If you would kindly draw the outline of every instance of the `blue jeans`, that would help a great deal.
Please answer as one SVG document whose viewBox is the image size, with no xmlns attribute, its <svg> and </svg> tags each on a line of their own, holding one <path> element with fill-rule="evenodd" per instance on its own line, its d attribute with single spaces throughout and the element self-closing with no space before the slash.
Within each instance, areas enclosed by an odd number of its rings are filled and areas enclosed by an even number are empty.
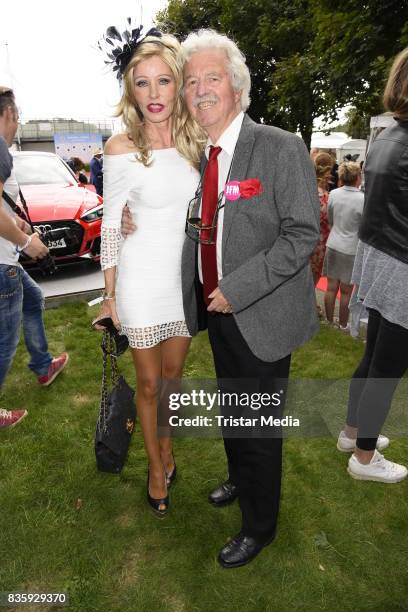
<svg viewBox="0 0 408 612">
<path fill-rule="evenodd" d="M 43 319 L 43 311 L 44 299 L 40 287 L 35 283 L 24 269 L 19 266 L 0 264 L 0 388 L 3 383 L 12 362 L 20 337 L 20 330 L 22 321 L 25 343 L 31 358 L 28 367 L 38 376 L 47 374 L 52 358 L 48 350 L 48 346 Z"/>
</svg>

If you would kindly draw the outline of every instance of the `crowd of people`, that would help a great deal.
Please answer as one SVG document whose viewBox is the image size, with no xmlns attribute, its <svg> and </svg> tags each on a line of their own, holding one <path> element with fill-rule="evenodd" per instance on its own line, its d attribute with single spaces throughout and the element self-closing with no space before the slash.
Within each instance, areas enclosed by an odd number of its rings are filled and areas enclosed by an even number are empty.
<svg viewBox="0 0 408 612">
<path fill-rule="evenodd" d="M 407 476 L 407 468 L 385 459 L 379 452 L 390 443 L 381 433 L 398 381 L 408 367 L 408 258 L 407 254 L 408 48 L 395 59 L 385 94 L 386 107 L 395 114 L 395 125 L 382 133 L 374 143 L 365 167 L 365 195 L 359 189 L 361 174 L 359 165 L 349 161 L 338 167 L 338 184 L 330 185 L 337 173 L 331 156 L 319 151 L 312 162 L 303 141 L 289 132 L 252 121 L 248 115 L 251 80 L 245 58 L 231 38 L 208 29 L 192 33 L 180 44 L 174 36 L 153 29 L 143 38 L 139 29 L 128 34 L 133 42 L 109 57 L 124 87 L 117 113 L 124 123 L 124 132 L 111 137 L 105 146 L 103 175 L 104 205 L 101 247 L 101 263 L 105 280 L 102 306 L 94 325 L 108 316 L 129 339 L 137 382 L 136 404 L 148 460 L 146 494 L 148 504 L 160 518 L 167 514 L 170 503 L 169 491 L 177 475 L 171 436 L 159 437 L 157 427 L 159 380 L 180 379 L 192 336 L 207 328 L 220 390 L 274 394 L 288 383 L 291 353 L 319 331 L 315 289 L 323 272 L 329 278 L 325 302 L 325 316 L 332 323 L 336 293 L 340 290 L 340 326 L 346 329 L 352 285 L 369 313 L 366 352 L 351 381 L 347 419 L 337 441 L 338 450 L 352 452 L 347 471 L 356 479 L 398 482 Z M 223 428 L 227 476 L 209 495 L 209 502 L 217 507 L 239 501 L 242 519 L 241 531 L 220 549 L 218 559 L 223 568 L 235 568 L 248 563 L 275 539 L 279 509 L 282 465 L 282 436 L 232 436 Z M 45 248 L 35 236 L 26 236 L 15 224 L 16 218 L 2 207 L 0 226 L 5 241 L 13 246 L 13 261 L 4 264 L 2 301 L 15 294 L 10 290 L 11 278 L 25 274 L 15 260 L 15 244 L 34 258 L 42 255 Z M 5 188 L 12 169 L 6 146 L 12 142 L 10 129 L 1 141 L 1 188 Z M 8 97 L 2 112 L 16 120 L 15 100 Z M 265 408 L 265 414 L 283 415 L 284 399 L 276 407 Z M 220 408 L 227 417 L 241 409 L 236 405 Z"/>
<path fill-rule="evenodd" d="M 338 166 L 334 158 L 327 152 L 315 150 L 310 153 L 315 167 L 318 187 L 320 206 L 320 239 L 311 257 L 311 263 L 315 287 L 317 287 L 322 277 L 327 277 L 327 287 L 325 292 L 324 301 L 325 312 L 317 305 L 318 313 L 321 319 L 325 317 L 329 323 L 338 325 L 341 330 L 349 331 L 349 305 L 353 288 L 351 278 L 358 241 L 358 233 L 362 216 L 364 201 L 364 194 L 360 189 L 362 178 L 362 169 L 359 163 L 347 160 Z M 334 320 L 336 297 L 340 291 L 340 297 L 338 322 Z"/>
</svg>

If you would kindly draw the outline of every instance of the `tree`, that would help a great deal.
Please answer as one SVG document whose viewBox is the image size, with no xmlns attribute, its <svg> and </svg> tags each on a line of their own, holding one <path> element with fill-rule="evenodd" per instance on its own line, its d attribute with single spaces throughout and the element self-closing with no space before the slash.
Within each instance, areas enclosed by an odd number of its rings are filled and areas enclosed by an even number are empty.
<svg viewBox="0 0 408 612">
<path fill-rule="evenodd" d="M 343 132 L 353 139 L 367 139 L 370 132 L 370 116 L 361 114 L 355 107 L 350 107 L 345 114 L 345 122 L 337 125 L 333 127 L 329 126 L 328 128 L 323 129 L 325 134 L 329 134 L 333 132 Z"/>
<path fill-rule="evenodd" d="M 367 139 L 370 132 L 370 116 L 366 114 L 361 114 L 355 107 L 351 107 L 346 113 L 346 117 L 345 130 L 348 136 L 354 139 Z"/>
<path fill-rule="evenodd" d="M 269 82 L 273 67 L 269 60 L 270 53 L 265 51 L 259 43 L 257 23 L 263 15 L 262 0 L 251 0 L 244 4 L 235 0 L 170 0 L 167 9 L 159 13 L 156 20 L 158 25 L 162 30 L 173 33 L 182 41 L 189 32 L 203 28 L 211 28 L 227 34 L 235 40 L 246 57 L 251 73 L 251 101 L 250 114 L 255 121 L 270 121 L 268 90 L 264 85 Z M 279 119 L 274 123 L 280 125 Z"/>
<path fill-rule="evenodd" d="M 313 37 L 313 28 L 308 17 L 308 0 L 249 0 L 243 4 L 241 0 L 170 0 L 167 9 L 158 14 L 157 20 L 158 26 L 183 38 L 189 31 L 209 27 L 225 33 L 235 40 L 247 59 L 252 81 L 250 115 L 257 121 L 268 123 L 294 131 L 300 131 L 307 145 L 310 146 L 313 121 L 317 116 L 328 113 L 334 118 L 333 109 L 327 109 L 320 83 L 318 60 L 310 55 L 310 48 Z"/>
<path fill-rule="evenodd" d="M 232 37 L 246 56 L 252 79 L 250 115 L 256 120 L 294 131 L 299 131 L 309 147 L 314 121 L 318 116 L 331 123 L 338 117 L 338 110 L 351 103 L 360 117 L 368 116 L 382 111 L 381 97 L 387 73 L 394 57 L 408 42 L 408 0 L 300 0 L 194 0 L 170 0 L 167 9 L 158 14 L 158 26 L 176 34 L 182 39 L 188 32 L 204 27 L 211 27 Z"/>
<path fill-rule="evenodd" d="M 158 12 L 156 19 L 156 23 L 162 31 L 172 33 L 181 40 L 185 38 L 189 32 L 202 28 L 211 27 L 217 29 L 222 29 L 220 18 L 222 11 L 222 6 L 220 0 L 169 0 L 167 8 Z"/>
<path fill-rule="evenodd" d="M 314 52 L 320 57 L 326 73 L 326 89 L 329 105 L 333 107 L 352 104 L 360 115 L 374 115 L 383 112 L 382 94 L 390 65 L 396 54 L 408 44 L 408 0 L 332 0 L 310 0 L 315 26 Z"/>
</svg>

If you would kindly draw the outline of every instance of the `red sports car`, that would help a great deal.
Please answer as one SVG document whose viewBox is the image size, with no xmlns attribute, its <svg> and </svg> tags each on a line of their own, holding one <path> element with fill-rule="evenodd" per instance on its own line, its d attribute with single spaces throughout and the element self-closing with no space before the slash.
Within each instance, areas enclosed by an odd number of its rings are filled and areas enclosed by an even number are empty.
<svg viewBox="0 0 408 612">
<path fill-rule="evenodd" d="M 14 169 L 33 224 L 42 233 L 49 230 L 65 228 L 66 231 L 56 232 L 59 238 L 49 243 L 50 252 L 55 258 L 58 264 L 74 262 L 83 259 L 99 261 L 100 249 L 101 219 L 103 215 L 103 199 L 85 185 L 80 184 L 73 173 L 61 158 L 52 153 L 42 152 L 13 152 Z"/>
</svg>

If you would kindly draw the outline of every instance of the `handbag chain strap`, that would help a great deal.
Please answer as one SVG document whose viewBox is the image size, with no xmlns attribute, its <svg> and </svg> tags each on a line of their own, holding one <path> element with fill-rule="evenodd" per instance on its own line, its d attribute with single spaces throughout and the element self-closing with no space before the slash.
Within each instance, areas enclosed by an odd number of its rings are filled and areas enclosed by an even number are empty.
<svg viewBox="0 0 408 612">
<path fill-rule="evenodd" d="M 110 333 L 106 329 L 103 334 L 103 337 L 101 345 L 103 354 L 103 367 L 101 389 L 101 395 L 100 410 L 97 425 L 98 430 L 102 430 L 105 434 L 107 430 L 108 406 L 108 397 L 109 393 L 108 388 L 108 353 L 110 358 L 111 380 L 111 384 L 113 388 L 118 382 L 119 378 L 119 372 L 117 364 L 117 359 L 113 352 L 115 348 L 114 341 Z"/>
</svg>

